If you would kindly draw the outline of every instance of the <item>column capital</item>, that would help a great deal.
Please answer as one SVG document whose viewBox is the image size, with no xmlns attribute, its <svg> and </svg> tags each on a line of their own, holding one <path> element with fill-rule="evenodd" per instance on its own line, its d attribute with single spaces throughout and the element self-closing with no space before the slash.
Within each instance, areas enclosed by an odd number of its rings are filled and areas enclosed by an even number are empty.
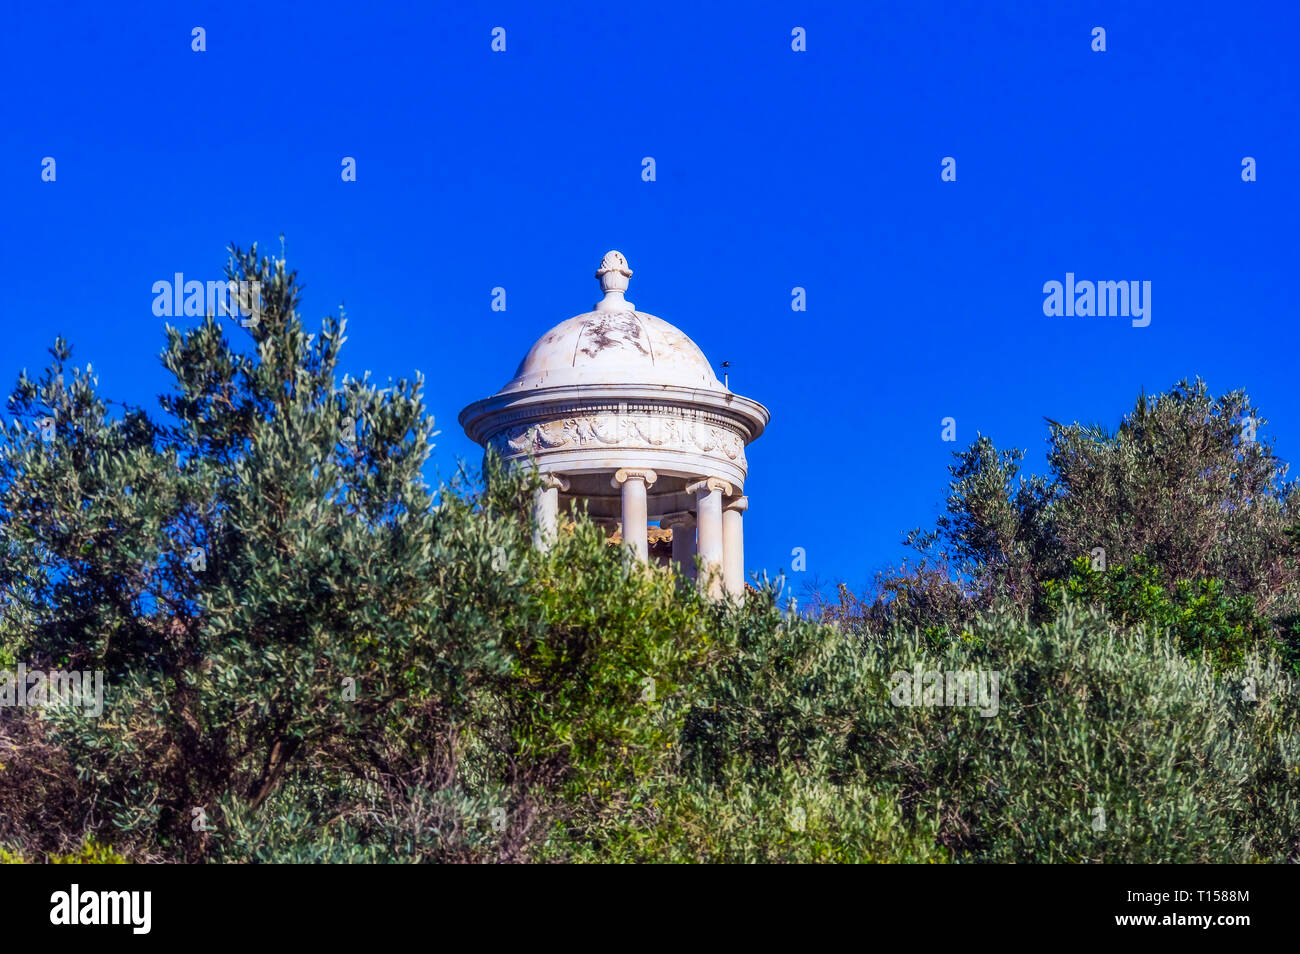
<svg viewBox="0 0 1300 954">
<path fill-rule="evenodd" d="M 747 510 L 748 504 L 747 496 L 739 495 L 724 501 L 724 511 L 743 512 Z"/>
<path fill-rule="evenodd" d="M 672 529 L 679 527 L 686 528 L 693 528 L 696 524 L 696 519 L 694 514 L 688 511 L 679 511 L 662 516 L 660 520 L 661 527 Z"/>
<path fill-rule="evenodd" d="M 727 481 L 718 477 L 705 477 L 688 484 L 685 489 L 688 493 L 699 494 L 720 491 L 725 495 L 731 495 L 733 491 L 732 485 Z"/>
<path fill-rule="evenodd" d="M 570 483 L 568 479 L 557 473 L 546 472 L 539 475 L 542 488 L 547 490 L 552 489 L 556 489 L 560 491 L 567 492 L 570 488 Z"/>
<path fill-rule="evenodd" d="M 617 488 L 630 479 L 642 479 L 648 488 L 655 483 L 658 475 L 654 470 L 646 468 L 621 468 L 616 471 L 611 479 L 611 486 Z"/>
</svg>

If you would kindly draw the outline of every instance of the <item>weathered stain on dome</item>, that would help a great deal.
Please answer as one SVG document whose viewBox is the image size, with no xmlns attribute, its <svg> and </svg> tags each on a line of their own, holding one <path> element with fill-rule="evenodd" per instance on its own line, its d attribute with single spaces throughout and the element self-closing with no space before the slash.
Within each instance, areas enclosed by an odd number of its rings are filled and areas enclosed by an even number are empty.
<svg viewBox="0 0 1300 954">
<path fill-rule="evenodd" d="M 608 348 L 624 345 L 630 345 L 653 360 L 653 353 L 643 342 L 643 329 L 635 314 L 630 312 L 597 317 L 587 323 L 579 338 L 579 350 L 589 358 L 595 358 L 602 351 Z"/>
</svg>

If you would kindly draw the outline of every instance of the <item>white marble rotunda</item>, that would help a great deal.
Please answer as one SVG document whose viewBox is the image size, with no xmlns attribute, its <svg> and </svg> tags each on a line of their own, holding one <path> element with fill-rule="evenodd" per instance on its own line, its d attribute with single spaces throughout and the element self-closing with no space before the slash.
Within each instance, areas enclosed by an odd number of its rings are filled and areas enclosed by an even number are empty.
<svg viewBox="0 0 1300 954">
<path fill-rule="evenodd" d="M 699 584 L 715 597 L 743 595 L 745 583 L 742 525 L 745 510 L 746 446 L 762 433 L 770 412 L 757 402 L 733 393 L 716 377 L 703 353 L 681 330 L 653 315 L 639 311 L 623 297 L 633 273 L 621 252 L 610 251 L 596 273 L 605 297 L 592 310 L 559 323 L 532 345 L 512 379 L 494 395 L 467 406 L 458 418 L 470 438 L 512 463 L 535 462 L 544 482 L 536 500 L 537 545 L 545 547 L 555 538 L 560 514 L 583 500 L 591 517 L 610 526 L 619 523 L 624 544 L 643 560 L 649 559 L 648 527 L 651 520 L 671 531 L 672 560 L 684 572 L 694 576 L 699 555 Z"/>
</svg>

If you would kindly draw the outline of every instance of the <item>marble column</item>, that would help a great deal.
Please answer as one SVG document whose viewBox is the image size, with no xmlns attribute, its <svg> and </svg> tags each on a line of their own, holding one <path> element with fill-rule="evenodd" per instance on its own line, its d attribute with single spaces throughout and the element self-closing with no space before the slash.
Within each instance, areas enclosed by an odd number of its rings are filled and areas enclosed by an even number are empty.
<svg viewBox="0 0 1300 954">
<path fill-rule="evenodd" d="M 622 542 L 643 562 L 648 562 L 647 505 L 647 490 L 658 478 L 653 470 L 642 468 L 621 468 L 615 473 L 610 483 L 615 487 L 621 487 L 622 499 Z"/>
<path fill-rule="evenodd" d="M 730 496 L 733 490 L 727 481 L 716 477 L 708 477 L 689 484 L 686 488 L 687 492 L 696 494 L 697 542 L 700 565 L 698 584 L 714 599 L 721 599 L 723 592 L 723 555 L 722 501 L 724 494 Z"/>
<path fill-rule="evenodd" d="M 540 475 L 541 486 L 535 491 L 534 502 L 534 527 L 533 542 L 537 548 L 544 551 L 552 546 L 558 534 L 558 493 L 562 490 L 567 492 L 570 485 L 568 480 L 557 474 L 545 473 Z"/>
<path fill-rule="evenodd" d="M 727 594 L 731 597 L 738 599 L 743 597 L 745 588 L 742 515 L 747 508 L 747 496 L 735 496 L 726 501 L 723 507 L 722 520 L 724 583 Z"/>
<path fill-rule="evenodd" d="M 680 573 L 688 579 L 694 579 L 696 574 L 695 558 L 696 554 L 696 544 L 695 535 L 696 521 L 694 515 L 688 512 L 680 512 L 664 517 L 661 521 L 661 526 L 672 531 L 672 561 L 680 566 Z"/>
</svg>

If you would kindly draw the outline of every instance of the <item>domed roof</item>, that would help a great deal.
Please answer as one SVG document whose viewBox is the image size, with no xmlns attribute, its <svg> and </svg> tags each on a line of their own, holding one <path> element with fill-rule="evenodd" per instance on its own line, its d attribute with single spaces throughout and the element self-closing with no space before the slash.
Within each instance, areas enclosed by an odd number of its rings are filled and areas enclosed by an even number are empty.
<svg viewBox="0 0 1300 954">
<path fill-rule="evenodd" d="M 682 331 L 663 319 L 637 310 L 622 297 L 632 273 L 621 253 L 611 250 L 596 273 L 606 297 L 592 311 L 561 322 L 535 342 L 501 393 L 562 386 L 614 384 L 665 385 L 727 392 L 698 346 Z"/>
<path fill-rule="evenodd" d="M 568 319 L 544 334 L 531 348 L 503 391 L 582 384 L 611 384 L 616 383 L 657 384 L 723 390 L 702 351 L 680 329 L 653 315 L 630 310 L 619 312 L 591 312 Z"/>
</svg>

